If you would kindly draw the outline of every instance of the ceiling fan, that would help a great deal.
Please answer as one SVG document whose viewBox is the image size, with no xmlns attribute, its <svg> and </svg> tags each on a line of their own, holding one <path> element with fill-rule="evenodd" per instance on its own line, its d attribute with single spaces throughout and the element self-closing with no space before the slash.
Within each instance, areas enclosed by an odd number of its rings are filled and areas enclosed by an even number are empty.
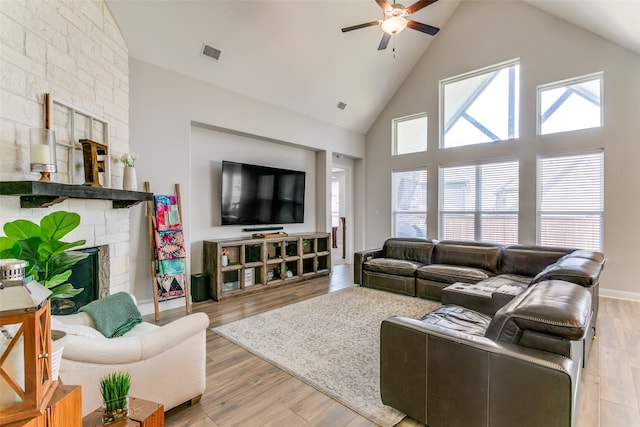
<svg viewBox="0 0 640 427">
<path fill-rule="evenodd" d="M 402 4 L 396 3 L 391 4 L 386 0 L 375 0 L 382 10 L 384 19 L 343 28 L 341 32 L 346 32 L 376 25 L 379 25 L 384 33 L 377 50 L 385 50 L 392 35 L 396 35 L 407 27 L 434 36 L 440 29 L 435 27 L 408 19 L 408 16 L 437 1 L 438 0 L 420 0 L 405 8 Z"/>
</svg>

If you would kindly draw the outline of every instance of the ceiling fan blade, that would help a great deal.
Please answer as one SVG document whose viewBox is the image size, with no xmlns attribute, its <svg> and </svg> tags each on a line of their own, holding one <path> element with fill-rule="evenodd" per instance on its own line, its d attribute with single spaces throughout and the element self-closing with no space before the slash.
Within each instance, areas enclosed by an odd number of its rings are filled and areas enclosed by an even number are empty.
<svg viewBox="0 0 640 427">
<path fill-rule="evenodd" d="M 428 34 L 433 36 L 434 35 L 438 33 L 440 29 L 429 25 L 414 21 L 410 20 L 407 20 L 407 27 L 411 28 L 418 31 Z"/>
<path fill-rule="evenodd" d="M 390 40 L 391 36 L 390 34 L 384 33 L 382 38 L 378 47 L 378 50 L 385 50 Z"/>
<path fill-rule="evenodd" d="M 414 13 L 431 4 L 437 1 L 438 0 L 419 0 L 408 7 L 407 6 L 406 11 L 410 14 Z"/>
<path fill-rule="evenodd" d="M 383 12 L 387 12 L 391 10 L 391 6 L 388 2 L 387 0 L 375 0 L 380 7 L 383 11 Z"/>
<path fill-rule="evenodd" d="M 371 26 L 378 25 L 380 24 L 380 21 L 374 21 L 366 23 L 365 23 L 348 27 L 342 28 L 341 32 L 346 32 L 359 29 L 364 28 Z"/>
</svg>

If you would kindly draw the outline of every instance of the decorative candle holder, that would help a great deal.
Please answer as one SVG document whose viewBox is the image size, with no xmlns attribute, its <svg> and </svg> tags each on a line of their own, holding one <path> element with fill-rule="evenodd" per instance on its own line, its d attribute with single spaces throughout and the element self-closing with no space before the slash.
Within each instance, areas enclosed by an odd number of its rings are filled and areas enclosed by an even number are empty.
<svg viewBox="0 0 640 427">
<path fill-rule="evenodd" d="M 30 146 L 31 172 L 39 172 L 41 175 L 40 181 L 50 181 L 50 172 L 57 172 L 55 134 L 54 130 L 43 128 L 32 128 L 30 131 Z"/>
</svg>

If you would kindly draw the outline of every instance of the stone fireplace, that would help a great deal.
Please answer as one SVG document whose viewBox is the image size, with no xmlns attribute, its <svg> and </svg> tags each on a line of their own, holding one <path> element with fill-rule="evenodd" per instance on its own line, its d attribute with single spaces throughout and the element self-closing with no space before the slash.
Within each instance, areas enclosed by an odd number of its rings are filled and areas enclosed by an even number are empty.
<svg viewBox="0 0 640 427">
<path fill-rule="evenodd" d="M 128 47 L 106 3 L 102 0 L 88 2 L 20 2 L 0 1 L 0 13 L 11 26 L 11 31 L 3 33 L 1 67 L 9 73 L 0 82 L 2 90 L 0 116 L 2 127 L 0 134 L 0 181 L 31 181 L 40 177 L 30 171 L 29 129 L 45 126 L 43 94 L 50 93 L 52 97 L 72 105 L 76 110 L 90 113 L 109 122 L 108 133 L 98 127 L 94 128 L 90 120 L 73 120 L 73 126 L 53 108 L 51 126 L 56 132 L 57 141 L 78 143 L 79 138 L 99 139 L 103 135 L 108 136 L 110 162 L 111 188 L 121 188 L 122 167 L 116 158 L 129 150 L 129 80 Z M 62 210 L 78 213 L 81 217 L 81 225 L 66 236 L 65 241 L 86 240 L 84 247 L 108 247 L 108 262 L 98 271 L 102 281 L 100 295 L 132 290 L 130 282 L 130 214 L 131 209 L 145 209 L 140 205 L 130 208 L 115 209 L 111 200 L 69 199 L 46 208 L 21 208 L 19 196 L 1 195 L 0 200 L 0 225 L 16 219 L 27 219 L 38 223 L 43 216 L 53 211 Z M 58 166 L 61 171 L 69 169 L 68 160 L 59 153 Z M 60 173 L 52 174 L 52 180 L 57 183 L 71 183 Z"/>
</svg>

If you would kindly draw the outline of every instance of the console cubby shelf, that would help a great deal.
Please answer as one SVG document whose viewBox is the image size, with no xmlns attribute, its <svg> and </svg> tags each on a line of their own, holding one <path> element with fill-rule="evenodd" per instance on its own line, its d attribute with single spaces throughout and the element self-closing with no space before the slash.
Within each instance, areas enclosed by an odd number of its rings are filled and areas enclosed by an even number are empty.
<svg viewBox="0 0 640 427">
<path fill-rule="evenodd" d="M 261 291 L 283 285 L 287 285 L 331 273 L 330 233 L 304 233 L 283 236 L 262 238 L 205 240 L 203 244 L 203 263 L 205 272 L 210 278 L 210 295 L 216 301 L 235 296 Z M 222 266 L 223 249 L 227 254 L 227 264 Z"/>
</svg>

